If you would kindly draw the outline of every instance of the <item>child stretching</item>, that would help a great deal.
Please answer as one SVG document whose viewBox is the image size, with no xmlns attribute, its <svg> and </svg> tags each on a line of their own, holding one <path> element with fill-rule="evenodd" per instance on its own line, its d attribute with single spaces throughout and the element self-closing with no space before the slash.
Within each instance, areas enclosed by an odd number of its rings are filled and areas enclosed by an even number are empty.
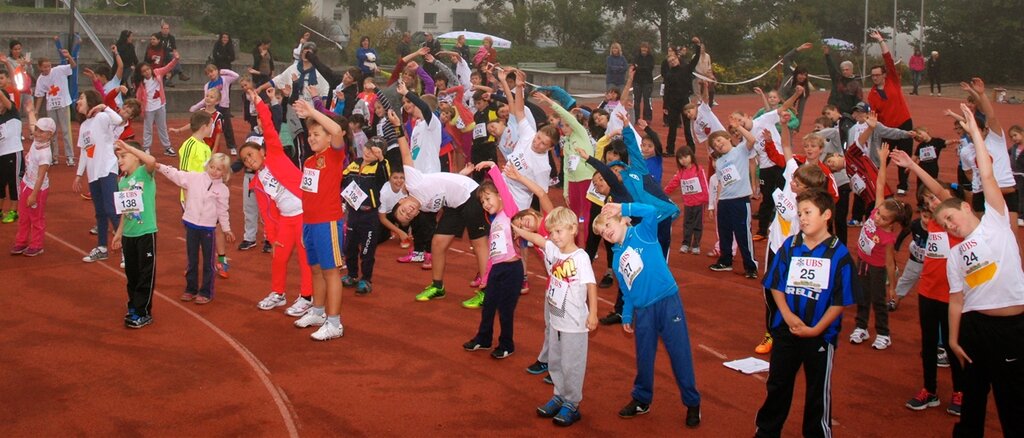
<svg viewBox="0 0 1024 438">
<path fill-rule="evenodd" d="M 19 181 L 21 170 L 23 148 L 22 141 L 22 124 L 17 103 L 19 97 L 16 90 L 9 90 L 9 73 L 5 70 L 0 70 L 0 215 L 2 223 L 14 223 L 20 215 L 19 208 Z M 8 201 L 14 205 L 8 206 Z M 6 214 L 2 211 L 6 209 Z"/>
<path fill-rule="evenodd" d="M 81 176 L 86 175 L 94 209 L 97 229 L 97 246 L 81 260 L 88 263 L 108 259 L 107 245 L 109 234 L 108 225 L 118 226 L 119 217 L 116 213 L 114 203 L 114 193 L 117 187 L 117 177 L 118 163 L 114 152 L 115 128 L 124 121 L 118 113 L 102 104 L 100 94 L 94 90 L 85 90 L 77 101 L 76 108 L 83 120 L 79 130 L 78 144 L 81 149 L 80 158 L 77 170 L 77 175 L 73 182 L 73 191 L 81 192 Z"/>
<path fill-rule="evenodd" d="M 191 111 L 196 111 L 202 108 L 206 105 L 206 93 L 215 89 L 219 92 L 220 98 L 215 104 L 215 108 L 220 114 L 220 119 L 224 120 L 223 127 L 223 134 L 228 147 L 232 155 L 237 155 L 234 133 L 231 122 L 230 103 L 230 87 L 233 82 L 239 78 L 239 74 L 229 69 L 219 69 L 214 65 L 210 64 L 205 67 L 205 72 L 209 80 L 204 86 L 204 99 L 192 106 Z"/>
<path fill-rule="evenodd" d="M 138 67 L 134 78 L 134 87 L 136 91 L 136 97 L 141 105 L 141 110 L 144 115 L 143 130 L 143 148 L 149 152 L 153 137 L 153 126 L 155 122 L 161 144 L 164 148 L 164 155 L 172 157 L 177 155 L 171 147 L 166 124 L 166 96 L 164 78 L 179 63 L 180 55 L 175 51 L 171 62 L 164 66 L 155 68 L 149 64 L 143 64 Z"/>
<path fill-rule="evenodd" d="M 501 329 L 497 346 L 491 354 L 494 359 L 504 359 L 514 353 L 515 347 L 513 338 L 514 326 L 514 314 L 520 295 L 518 286 L 524 272 L 517 245 L 512 233 L 511 219 L 519 210 L 503 176 L 493 162 L 479 163 L 478 168 L 490 167 L 489 174 L 491 181 L 482 183 L 474 193 L 478 199 L 484 211 L 493 216 L 491 221 L 488 240 L 489 256 L 487 269 L 483 276 L 486 286 L 482 305 L 481 322 L 476 335 L 462 346 L 466 351 L 473 351 L 491 348 L 495 312 L 498 313 Z"/>
<path fill-rule="evenodd" d="M 390 168 L 384 158 L 384 151 L 387 147 L 385 139 L 375 136 L 361 147 L 361 156 L 353 161 L 344 172 L 341 195 L 347 204 L 348 214 L 348 221 L 346 229 L 345 256 L 349 274 L 342 278 L 343 285 L 349 287 L 356 286 L 356 295 L 364 296 L 372 292 L 372 280 L 377 246 L 380 240 L 381 225 L 378 213 L 383 185 L 388 182 L 390 175 Z"/>
<path fill-rule="evenodd" d="M 874 309 L 877 335 L 871 347 L 883 351 L 892 344 L 889 329 L 887 300 L 895 297 L 894 289 L 897 283 L 895 272 L 895 251 L 894 244 L 899 231 L 898 226 L 908 227 L 911 214 L 908 205 L 898 200 L 885 198 L 886 182 L 886 164 L 889 153 L 889 144 L 884 142 L 878 150 L 880 163 L 876 185 L 875 208 L 863 224 L 858 240 L 858 272 L 861 291 L 857 300 L 856 328 L 850 335 L 850 343 L 859 344 L 871 337 L 867 329 L 870 312 Z"/>
<path fill-rule="evenodd" d="M 294 317 L 301 317 L 311 308 L 313 291 L 311 271 L 306 259 L 306 252 L 300 247 L 302 234 L 303 212 L 301 182 L 302 174 L 293 164 L 285 152 L 273 123 L 269 107 L 257 96 L 254 90 L 249 90 L 250 99 L 255 102 L 259 125 L 264 134 L 264 143 L 246 142 L 240 149 L 239 154 L 244 165 L 256 175 L 247 186 L 255 193 L 267 240 L 272 242 L 271 293 L 257 304 L 260 310 L 269 310 L 286 305 L 286 295 L 287 265 L 293 253 L 297 253 L 300 272 L 300 295 L 285 313 Z"/>
<path fill-rule="evenodd" d="M 853 262 L 846 247 L 827 231 L 834 205 L 831 195 L 819 190 L 810 190 L 797 196 L 800 226 L 799 234 L 785 239 L 764 278 L 764 287 L 769 288 L 778 310 L 771 319 L 771 334 L 774 339 L 765 400 L 756 417 L 756 437 L 780 437 L 791 405 L 796 375 L 802 365 L 804 369 L 806 384 L 802 436 L 831 437 L 831 377 L 837 338 L 840 331 L 843 308 L 853 303 L 857 282 Z"/>
<path fill-rule="evenodd" d="M 713 271 L 733 271 L 733 252 L 726 249 L 732 247 L 735 238 L 742 258 L 746 278 L 757 279 L 757 268 L 751 253 L 752 245 L 750 234 L 750 197 L 753 192 L 750 175 L 750 151 L 754 150 L 756 142 L 748 140 L 744 147 L 734 147 L 728 133 L 724 131 L 715 131 L 708 138 L 709 144 L 720 157 L 714 162 L 720 186 L 716 212 L 717 227 L 721 251 L 716 263 L 708 267 Z M 734 127 L 749 136 L 744 127 L 736 123 Z"/>
<path fill-rule="evenodd" d="M 117 140 L 118 165 L 123 175 L 118 184 L 117 209 L 122 216 L 110 247 L 115 250 L 119 249 L 123 251 L 128 300 L 124 322 L 126 327 L 136 329 L 141 328 L 152 323 L 152 296 L 155 283 L 156 263 L 156 235 L 157 231 L 154 171 L 158 165 L 154 157 L 144 152 L 137 142 L 126 143 Z"/>
<path fill-rule="evenodd" d="M 690 343 L 683 305 L 680 298 L 678 285 L 669 270 L 657 238 L 658 223 L 663 219 L 652 206 L 639 203 L 607 203 L 593 223 L 594 232 L 613 245 L 613 266 L 625 300 L 622 316 L 622 326 L 626 333 L 635 333 L 637 370 L 631 401 L 619 413 L 620 417 L 629 418 L 648 413 L 653 396 L 654 361 L 659 339 L 664 342 L 682 398 L 683 404 L 687 406 L 686 425 L 692 428 L 700 425 L 700 395 L 696 388 Z M 631 226 L 629 217 L 643 218 L 639 225 Z"/>
<path fill-rule="evenodd" d="M 192 135 L 184 141 L 178 152 L 179 160 L 179 169 L 188 172 L 203 172 L 214 151 L 209 147 L 208 139 L 215 138 L 220 116 L 200 110 L 192 113 L 189 124 Z M 219 276 L 225 279 L 229 278 L 229 266 L 226 254 L 226 245 L 223 232 L 218 228 L 214 234 L 217 256 L 214 266 Z M 186 201 L 186 190 L 182 189 L 180 199 L 183 205 Z"/>
<path fill-rule="evenodd" d="M 189 109 L 193 113 L 203 111 L 210 115 L 212 128 L 208 136 L 202 138 L 203 142 L 209 147 L 212 152 L 221 152 L 222 141 L 223 121 L 221 115 L 217 109 L 217 104 L 220 99 L 220 90 L 215 88 L 206 91 L 204 99 L 198 104 Z M 176 134 L 190 128 L 189 123 L 177 128 L 170 128 L 170 132 Z"/>
<path fill-rule="evenodd" d="M 212 300 L 214 292 L 214 276 L 215 266 L 213 254 L 217 251 L 214 236 L 217 225 L 221 226 L 228 242 L 234 242 L 234 236 L 230 229 L 229 216 L 229 189 L 226 184 L 230 177 L 230 159 L 226 154 L 219 153 L 213 155 L 205 166 L 205 172 L 195 172 L 180 170 L 161 164 L 156 164 L 156 170 L 185 191 L 183 221 L 185 228 L 188 263 L 186 273 L 186 289 L 180 296 L 181 301 L 192 301 L 196 304 L 207 304 Z M 198 284 L 199 256 L 200 249 L 202 250 L 203 264 L 202 285 Z"/>
<path fill-rule="evenodd" d="M 49 190 L 49 177 L 48 173 L 52 160 L 52 153 L 50 149 L 50 142 L 56 130 L 56 125 L 52 118 L 35 119 L 34 105 L 30 103 L 27 106 L 33 141 L 25 158 L 25 173 L 22 179 L 18 201 L 18 230 L 14 244 L 10 251 L 12 255 L 22 254 L 30 257 L 42 254 L 45 230 L 45 211 Z"/>
<path fill-rule="evenodd" d="M 560 206 L 549 213 L 544 223 L 548 238 L 513 225 L 515 233 L 539 248 L 543 247 L 544 259 L 549 278 L 545 303 L 546 334 L 547 364 L 554 387 L 554 397 L 543 406 L 537 408 L 538 416 L 552 419 L 558 426 L 570 426 L 581 418 L 578 408 L 582 398 L 588 351 L 588 332 L 598 328 L 597 285 L 589 257 L 585 251 L 576 246 L 575 241 L 579 221 L 573 211 Z"/>
<path fill-rule="evenodd" d="M 703 229 L 703 215 L 708 203 L 708 184 L 707 177 L 702 167 L 696 163 L 693 150 L 683 144 L 676 152 L 675 158 L 678 170 L 664 190 L 666 194 L 670 194 L 679 188 L 682 192 L 683 210 L 683 238 L 679 253 L 685 253 L 700 254 L 700 247 Z"/>
<path fill-rule="evenodd" d="M 304 192 L 302 196 L 303 222 L 302 242 L 313 277 L 313 307 L 295 322 L 295 326 L 301 328 L 320 326 L 310 337 L 315 340 L 324 341 L 343 336 L 343 329 L 341 321 L 342 281 L 336 270 L 343 264 L 341 253 L 344 222 L 341 201 L 341 182 L 345 164 L 345 139 L 347 120 L 339 117 L 340 123 L 316 109 L 303 99 L 294 103 L 295 113 L 306 121 L 309 146 L 313 154 L 304 161 L 300 189 Z"/>
</svg>

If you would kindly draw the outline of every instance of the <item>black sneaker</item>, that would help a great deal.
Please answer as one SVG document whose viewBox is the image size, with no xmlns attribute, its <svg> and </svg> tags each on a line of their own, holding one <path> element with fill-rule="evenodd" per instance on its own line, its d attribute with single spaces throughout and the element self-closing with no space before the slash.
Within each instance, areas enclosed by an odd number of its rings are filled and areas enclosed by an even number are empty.
<svg viewBox="0 0 1024 438">
<path fill-rule="evenodd" d="M 550 385 L 553 385 L 553 381 L 550 374 L 548 374 L 548 375 L 544 377 L 543 382 Z"/>
<path fill-rule="evenodd" d="M 603 325 L 609 325 L 620 324 L 622 321 L 621 315 L 613 311 L 604 317 L 599 319 L 599 323 Z"/>
<path fill-rule="evenodd" d="M 253 248 L 257 246 L 256 242 L 252 241 L 243 240 L 238 246 L 238 250 L 245 251 Z"/>
<path fill-rule="evenodd" d="M 481 350 L 490 349 L 490 346 L 485 346 L 473 340 L 463 343 L 463 348 L 467 351 L 474 351 Z"/>
<path fill-rule="evenodd" d="M 271 253 L 272 251 L 272 247 L 271 243 L 267 240 L 265 240 L 263 245 L 262 252 L 265 253 Z"/>
<path fill-rule="evenodd" d="M 532 375 L 538 375 L 548 371 L 548 364 L 545 362 L 537 361 L 533 363 L 533 364 L 526 368 L 526 372 Z"/>
<path fill-rule="evenodd" d="M 503 359 L 507 358 L 512 355 L 514 351 L 500 347 L 491 352 L 491 357 L 495 359 Z"/>
<path fill-rule="evenodd" d="M 756 271 L 746 271 L 744 275 L 746 278 L 751 279 L 757 279 L 758 277 L 758 275 Z"/>
<path fill-rule="evenodd" d="M 152 323 L 153 319 L 150 315 L 144 316 L 133 315 L 125 321 L 126 327 L 134 329 L 139 329 L 144 327 Z"/>
<path fill-rule="evenodd" d="M 710 270 L 718 272 L 732 271 L 734 269 L 730 266 L 719 263 L 717 263 L 710 266 L 709 267 Z"/>
<path fill-rule="evenodd" d="M 613 283 L 613 279 L 614 281 L 612 274 L 608 273 L 604 275 L 599 283 L 599 288 L 610 288 Z"/>
<path fill-rule="evenodd" d="M 700 407 L 698 404 L 697 406 L 687 407 L 687 411 L 685 423 L 687 427 L 691 428 L 695 428 L 699 426 L 701 419 Z"/>
<path fill-rule="evenodd" d="M 623 418 L 632 418 L 638 415 L 642 415 L 648 413 L 650 408 L 649 404 L 640 402 L 635 399 L 631 399 L 631 401 L 623 408 L 619 412 L 619 416 Z"/>
</svg>

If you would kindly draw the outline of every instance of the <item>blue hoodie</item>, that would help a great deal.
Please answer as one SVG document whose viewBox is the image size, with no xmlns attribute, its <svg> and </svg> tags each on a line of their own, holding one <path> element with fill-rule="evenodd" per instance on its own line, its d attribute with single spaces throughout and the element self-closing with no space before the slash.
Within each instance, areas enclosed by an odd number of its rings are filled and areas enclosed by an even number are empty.
<svg viewBox="0 0 1024 438">
<path fill-rule="evenodd" d="M 622 204 L 622 217 L 635 216 L 644 218 L 639 224 L 628 227 L 622 243 L 612 245 L 612 266 L 622 290 L 624 303 L 621 321 L 625 324 L 632 323 L 633 309 L 647 307 L 663 299 L 679 292 L 679 287 L 669 269 L 657 236 L 658 223 L 665 218 L 652 206 L 642 203 Z"/>
</svg>

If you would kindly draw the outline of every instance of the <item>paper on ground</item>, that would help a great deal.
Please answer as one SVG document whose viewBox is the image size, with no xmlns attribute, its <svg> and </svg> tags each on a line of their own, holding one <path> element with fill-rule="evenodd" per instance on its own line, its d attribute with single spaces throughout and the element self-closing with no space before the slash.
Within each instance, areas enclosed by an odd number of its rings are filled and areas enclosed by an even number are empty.
<svg viewBox="0 0 1024 438">
<path fill-rule="evenodd" d="M 746 358 L 723 363 L 724 366 L 741 372 L 745 374 L 751 374 L 769 371 L 769 362 L 753 357 Z"/>
</svg>

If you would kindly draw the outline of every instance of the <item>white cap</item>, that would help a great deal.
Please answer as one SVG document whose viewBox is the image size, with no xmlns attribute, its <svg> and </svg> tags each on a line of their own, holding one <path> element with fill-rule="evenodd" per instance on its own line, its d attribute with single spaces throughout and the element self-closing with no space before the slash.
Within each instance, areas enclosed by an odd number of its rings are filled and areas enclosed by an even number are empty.
<svg viewBox="0 0 1024 438">
<path fill-rule="evenodd" d="M 52 118 L 47 117 L 37 120 L 35 127 L 43 131 L 52 133 L 56 131 L 56 126 L 55 122 Z"/>
</svg>

